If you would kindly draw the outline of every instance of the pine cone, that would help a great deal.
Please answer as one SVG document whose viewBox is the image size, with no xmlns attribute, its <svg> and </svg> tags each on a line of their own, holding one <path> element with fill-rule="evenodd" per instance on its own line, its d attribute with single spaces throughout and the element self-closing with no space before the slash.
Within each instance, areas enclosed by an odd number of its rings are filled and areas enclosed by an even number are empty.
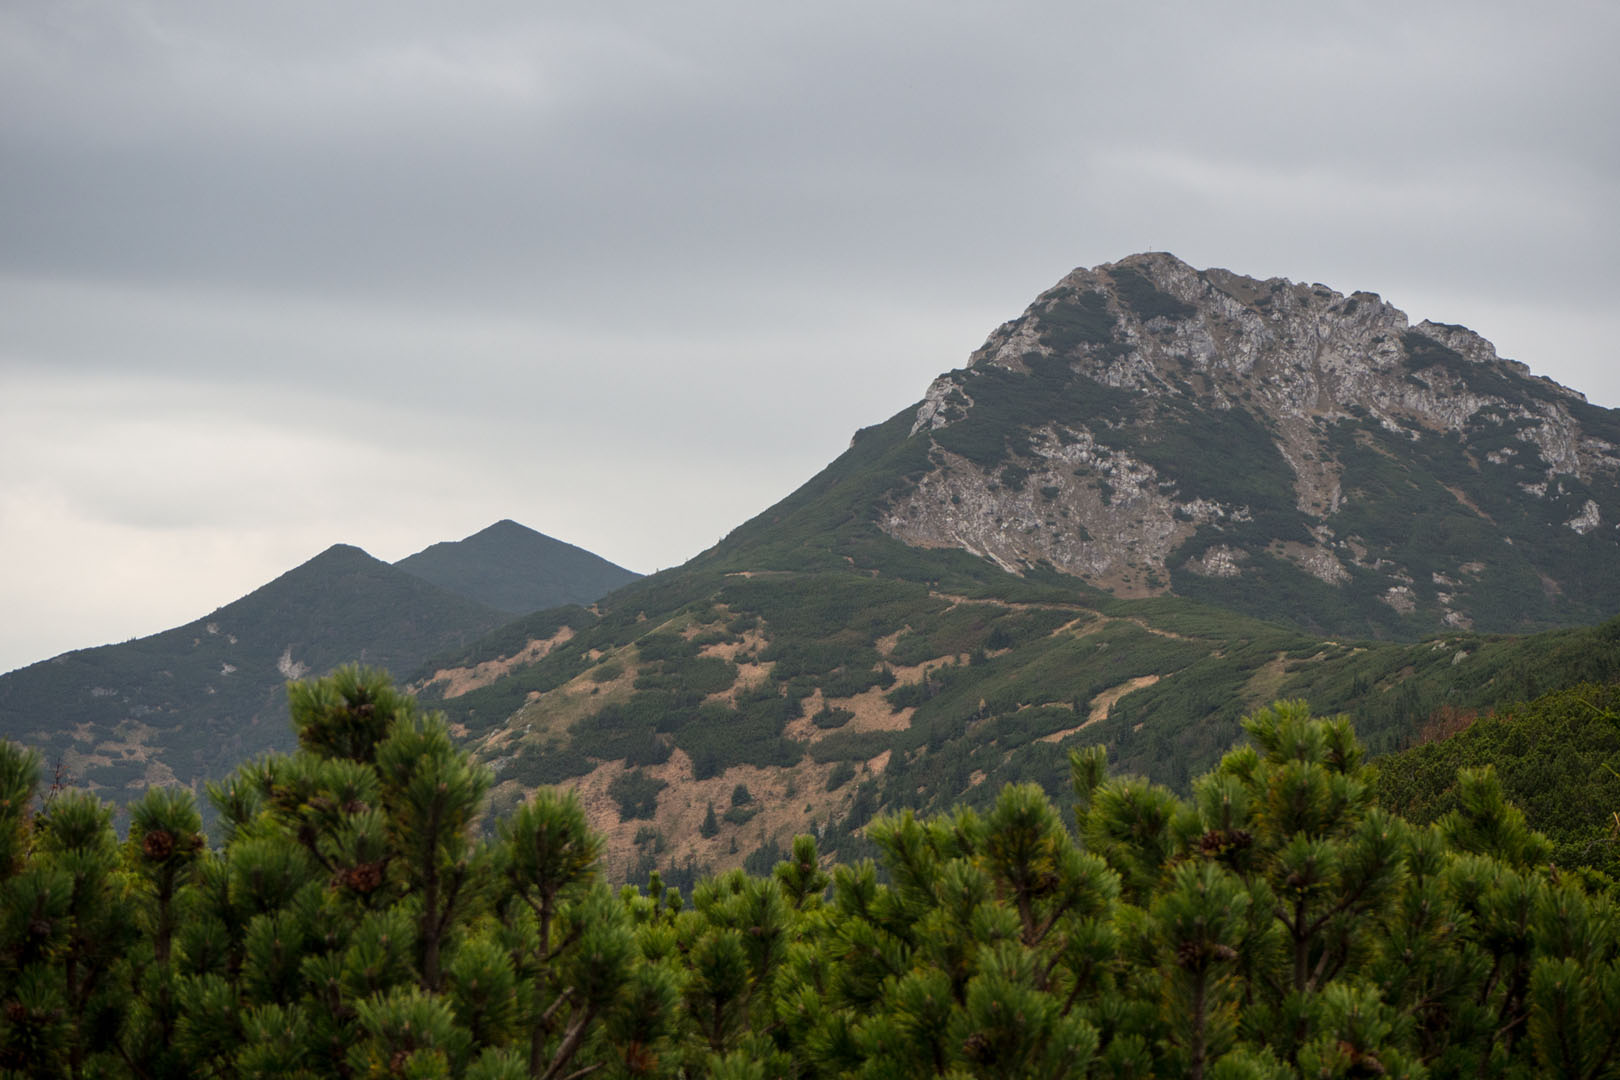
<svg viewBox="0 0 1620 1080">
<path fill-rule="evenodd" d="M 636 1040 L 631 1040 L 623 1051 L 625 1068 L 630 1075 L 647 1075 L 652 1073 L 658 1064 L 658 1058 L 649 1047 Z"/>
<path fill-rule="evenodd" d="M 962 1053 L 970 1060 L 982 1063 L 987 1063 L 993 1059 L 994 1055 L 988 1038 L 983 1032 L 975 1032 L 962 1043 Z"/>
<path fill-rule="evenodd" d="M 165 830 L 155 830 L 146 834 L 142 843 L 142 848 L 145 855 L 152 860 L 160 862 L 165 860 L 173 853 L 175 846 L 175 839 L 172 833 Z"/>
<path fill-rule="evenodd" d="M 1212 829 L 1200 836 L 1199 845 L 1201 853 L 1207 857 L 1227 857 L 1252 846 L 1253 838 L 1249 831 L 1240 829 L 1228 830 Z"/>
<path fill-rule="evenodd" d="M 381 885 L 384 878 L 382 861 L 360 864 L 346 871 L 344 875 L 344 883 L 356 892 L 369 893 Z"/>
<path fill-rule="evenodd" d="M 1350 1067 L 1345 1076 L 1353 1078 L 1373 1078 L 1387 1075 L 1387 1070 L 1373 1053 L 1360 1051 L 1351 1043 L 1341 1040 L 1338 1048 L 1350 1059 Z"/>
</svg>

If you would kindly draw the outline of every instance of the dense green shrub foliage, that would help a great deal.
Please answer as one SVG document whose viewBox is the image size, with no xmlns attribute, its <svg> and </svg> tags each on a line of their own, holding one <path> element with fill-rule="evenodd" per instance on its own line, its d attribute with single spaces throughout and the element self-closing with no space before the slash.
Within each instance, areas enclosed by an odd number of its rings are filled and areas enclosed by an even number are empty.
<svg viewBox="0 0 1620 1080">
<path fill-rule="evenodd" d="M 1475 719 L 1468 713 L 1453 713 L 1448 719 L 1462 730 L 1438 740 L 1380 759 L 1380 802 L 1415 823 L 1427 824 L 1458 808 L 1464 791 L 1458 780 L 1460 770 L 1492 766 L 1507 797 L 1524 811 L 1528 821 L 1552 843 L 1552 860 L 1561 867 L 1588 867 L 1620 879 L 1620 771 L 1620 684 L 1584 683 Z"/>
<path fill-rule="evenodd" d="M 626 820 L 651 819 L 655 816 L 658 795 L 667 785 L 666 781 L 650 776 L 638 768 L 622 774 L 609 785 L 609 793 L 618 804 L 621 817 Z"/>
<path fill-rule="evenodd" d="M 1447 1078 L 1620 1076 L 1620 912 L 1603 876 L 1560 873 L 1491 770 L 1463 770 L 1449 809 L 1431 824 L 1415 825 L 1375 805 L 1375 779 L 1346 719 L 1315 720 L 1301 702 L 1281 702 L 1243 719 L 1248 739 L 1180 797 L 1142 779 L 1110 777 L 1101 748 L 1070 754 L 1072 819 L 1037 786 L 1008 784 L 982 810 L 860 819 L 877 860 L 827 868 L 811 838 L 760 847 L 742 869 L 695 883 L 687 897 L 660 882 L 612 893 L 597 872 L 602 847 L 574 796 L 544 789 L 480 842 L 474 822 L 491 777 L 451 744 L 445 725 L 373 673 L 351 669 L 291 693 L 299 753 L 253 761 L 211 791 L 223 842 L 211 850 L 189 794 L 158 788 L 134 805 L 128 840 L 117 842 L 109 810 L 84 793 L 53 791 L 37 802 L 37 755 L 0 743 L 0 1073 L 8 1077 L 750 1077 L 944 1077 Z"/>
</svg>

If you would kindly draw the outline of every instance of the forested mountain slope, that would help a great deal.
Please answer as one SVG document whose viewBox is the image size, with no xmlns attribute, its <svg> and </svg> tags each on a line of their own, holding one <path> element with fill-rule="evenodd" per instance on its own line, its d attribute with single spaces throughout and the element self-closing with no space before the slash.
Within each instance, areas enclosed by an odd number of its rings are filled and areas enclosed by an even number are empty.
<svg viewBox="0 0 1620 1080">
<path fill-rule="evenodd" d="M 1463 328 L 1408 320 L 1375 296 L 1193 269 L 1163 254 L 1072 273 L 901 414 L 856 434 L 848 451 L 799 489 L 690 562 L 605 597 L 593 611 L 559 615 L 420 673 L 413 684 L 448 711 L 497 770 L 499 804 L 543 782 L 577 784 L 617 866 L 733 864 L 812 826 L 837 848 L 876 810 L 985 802 L 1008 779 L 1061 789 L 1069 747 L 1103 741 L 1120 765 L 1180 787 L 1237 738 L 1240 714 L 1278 696 L 1308 697 L 1322 711 L 1349 710 L 1375 750 L 1404 747 L 1437 710 L 1491 707 L 1618 671 L 1615 625 L 1516 640 L 1497 635 L 1598 622 L 1620 612 L 1620 417 L 1526 371 Z"/>
<path fill-rule="evenodd" d="M 250 594 L 182 627 L 123 643 L 76 651 L 0 676 L 0 734 L 40 749 L 64 783 L 91 787 L 120 804 L 151 783 L 198 786 L 249 754 L 292 746 L 282 718 L 286 680 L 325 673 L 340 664 L 357 662 L 406 675 L 434 655 L 465 646 L 518 614 L 572 602 L 587 602 L 640 576 L 508 519 L 461 541 L 436 544 L 391 566 L 350 545 L 338 544 Z"/>
<path fill-rule="evenodd" d="M 119 803 L 151 784 L 198 785 L 203 778 L 218 777 L 247 755 L 292 745 L 284 720 L 286 680 L 325 673 L 339 664 L 358 661 L 385 669 L 410 670 L 434 653 L 484 634 L 505 620 L 504 614 L 374 559 L 359 548 L 338 544 L 253 592 L 189 624 L 129 642 L 76 651 L 0 676 L 0 735 L 39 749 L 71 785 L 90 786 Z"/>
</svg>

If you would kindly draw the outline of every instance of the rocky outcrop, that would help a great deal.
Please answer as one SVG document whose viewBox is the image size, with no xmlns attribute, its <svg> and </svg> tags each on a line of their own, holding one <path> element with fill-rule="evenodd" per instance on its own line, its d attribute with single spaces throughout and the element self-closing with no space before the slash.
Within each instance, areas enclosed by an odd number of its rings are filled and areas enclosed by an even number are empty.
<svg viewBox="0 0 1620 1080">
<path fill-rule="evenodd" d="M 963 369 L 936 378 L 916 412 L 911 437 L 930 439 L 932 470 L 887 502 L 880 527 L 915 546 L 962 547 L 1015 572 L 1044 563 L 1123 596 L 1175 592 L 1197 595 L 1279 581 L 1279 565 L 1341 593 L 1373 598 L 1411 633 L 1426 625 L 1510 628 L 1478 594 L 1490 579 L 1550 579 L 1560 588 L 1605 564 L 1620 578 L 1620 417 L 1498 355 L 1489 341 L 1464 327 L 1426 321 L 1416 324 L 1377 295 L 1195 268 L 1159 252 L 1071 273 L 988 339 Z M 1587 547 L 1540 551 L 1550 529 Z M 1620 603 L 1613 587 L 1594 603 Z M 1463 563 L 1481 563 L 1485 573 L 1464 574 Z M 1459 584 L 1429 586 L 1437 573 Z"/>
</svg>

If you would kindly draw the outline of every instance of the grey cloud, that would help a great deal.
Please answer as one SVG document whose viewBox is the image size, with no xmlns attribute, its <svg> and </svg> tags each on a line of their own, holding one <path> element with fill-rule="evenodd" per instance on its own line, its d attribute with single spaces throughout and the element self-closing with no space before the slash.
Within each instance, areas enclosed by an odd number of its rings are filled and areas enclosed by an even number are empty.
<svg viewBox="0 0 1620 1080">
<path fill-rule="evenodd" d="M 1472 60 L 1475 49 L 1502 50 L 1524 21 L 1402 18 L 1246 21 L 1187 4 L 1158 19 L 1015 6 L 954 17 L 920 9 L 832 7 L 784 17 L 711 7 L 709 17 L 610 10 L 606 21 L 535 22 L 471 33 L 438 26 L 448 43 L 368 41 L 355 27 L 317 57 L 246 51 L 260 44 L 215 28 L 250 63 L 240 79 L 216 62 L 209 123 L 177 121 L 154 136 L 26 154 L 9 205 L 29 207 L 6 223 L 14 265 L 42 260 L 61 272 L 121 272 L 361 295 L 415 294 L 575 310 L 619 282 L 632 292 L 674 274 L 693 291 L 720 292 L 770 270 L 820 288 L 870 288 L 912 258 L 948 263 L 993 241 L 1037 252 L 1044 221 L 1064 218 L 1076 201 L 1089 219 L 1160 220 L 1174 208 L 1085 184 L 1101 155 L 1122 144 L 1237 160 L 1252 169 L 1331 171 L 1348 188 L 1465 184 L 1485 169 L 1510 194 L 1533 193 L 1513 149 L 1542 161 L 1547 141 L 1579 154 L 1604 141 L 1545 137 L 1547 115 L 1609 100 L 1592 92 L 1587 35 L 1565 35 L 1560 53 L 1511 68 Z M 1243 213 L 1256 199 L 1226 190 L 1222 204 Z M 289 85 L 279 101 L 272 78 L 285 66 Z"/>
</svg>

